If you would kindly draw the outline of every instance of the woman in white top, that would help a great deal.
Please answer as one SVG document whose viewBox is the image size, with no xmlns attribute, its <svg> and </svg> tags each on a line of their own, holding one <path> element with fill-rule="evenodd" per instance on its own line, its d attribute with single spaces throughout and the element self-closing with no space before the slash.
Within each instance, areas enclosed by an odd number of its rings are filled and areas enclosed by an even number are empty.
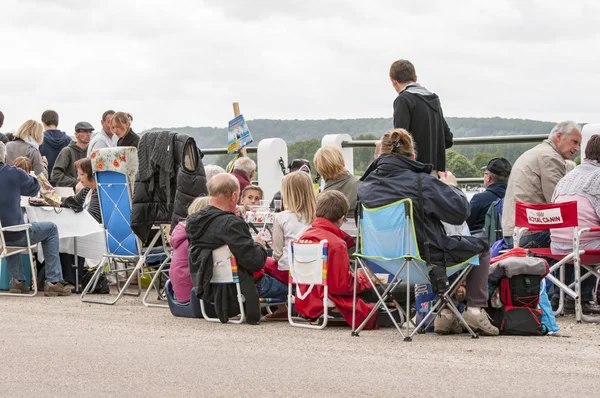
<svg viewBox="0 0 600 398">
<path fill-rule="evenodd" d="M 309 175 L 303 172 L 298 171 L 287 174 L 282 181 L 282 201 L 283 211 L 277 214 L 274 221 L 272 234 L 273 242 L 273 255 L 272 260 L 268 258 L 265 268 L 265 272 L 284 284 L 288 284 L 288 276 L 289 264 L 288 249 L 290 241 L 299 239 L 302 235 L 310 226 L 315 219 L 316 205 L 316 200 L 312 182 Z"/>
</svg>

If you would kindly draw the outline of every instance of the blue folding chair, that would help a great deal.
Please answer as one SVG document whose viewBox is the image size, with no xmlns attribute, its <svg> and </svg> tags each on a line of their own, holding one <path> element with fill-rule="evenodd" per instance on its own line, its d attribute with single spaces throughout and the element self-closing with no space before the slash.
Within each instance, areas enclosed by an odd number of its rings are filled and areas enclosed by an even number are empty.
<svg viewBox="0 0 600 398">
<path fill-rule="evenodd" d="M 425 331 L 435 318 L 427 315 L 411 332 L 410 328 L 411 320 L 406 314 L 410 314 L 410 284 L 430 284 L 429 271 L 426 261 L 421 258 L 417 243 L 414 222 L 412 201 L 408 199 L 403 199 L 391 204 L 375 208 L 368 208 L 361 204 L 361 213 L 358 221 L 359 231 L 357 252 L 353 255 L 357 257 L 357 265 L 355 272 L 354 304 L 353 309 L 352 335 L 357 336 L 374 314 L 381 308 L 385 310 L 403 339 L 410 342 L 417 331 Z M 379 294 L 371 278 L 368 278 L 378 298 L 377 303 L 364 321 L 357 327 L 355 323 L 356 299 L 356 288 L 357 272 L 359 267 L 369 274 L 384 272 L 392 276 L 383 294 Z M 451 298 L 457 287 L 466 277 L 474 265 L 479 265 L 479 258 L 475 256 L 465 262 L 446 268 L 448 277 L 459 273 L 446 293 L 439 296 L 429 312 L 434 312 L 445 304 L 456 315 L 461 323 L 474 338 L 478 336 L 468 325 Z M 403 281 L 407 284 L 406 302 L 406 312 L 397 305 L 406 318 L 406 332 L 403 334 L 401 327 L 396 321 L 389 310 L 384 300 L 395 287 Z"/>
<path fill-rule="evenodd" d="M 148 246 L 144 247 L 142 243 L 132 231 L 130 222 L 133 185 L 138 164 L 136 147 L 116 147 L 96 150 L 91 153 L 92 167 L 97 184 L 99 200 L 105 232 L 107 250 L 101 263 L 97 268 L 92 278 L 81 294 L 81 300 L 85 302 L 113 305 L 125 294 L 131 295 L 126 292 L 134 278 L 138 278 L 138 292 L 132 295 L 140 296 L 141 292 L 141 286 L 140 275 L 150 263 L 163 262 L 156 273 L 152 272 L 155 276 L 144 297 L 144 304 L 148 306 L 163 307 L 167 309 L 168 305 L 146 303 L 146 299 L 155 282 L 156 277 L 165 265 L 170 262 L 172 254 L 164 242 L 168 242 L 164 229 L 161 225 Z M 105 300 L 86 297 L 89 292 L 94 290 L 101 274 L 106 273 L 117 274 L 132 271 L 122 288 L 117 284 L 119 292 L 116 298 L 112 300 Z M 156 246 L 159 238 L 162 238 L 163 246 Z M 136 264 L 133 269 L 125 267 L 132 264 Z M 125 264 L 123 268 L 119 269 L 118 264 Z"/>
</svg>

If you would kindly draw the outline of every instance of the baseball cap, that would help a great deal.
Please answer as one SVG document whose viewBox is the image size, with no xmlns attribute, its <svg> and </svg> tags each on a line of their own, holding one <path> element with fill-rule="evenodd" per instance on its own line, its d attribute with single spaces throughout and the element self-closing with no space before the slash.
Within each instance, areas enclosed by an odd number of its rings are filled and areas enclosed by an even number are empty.
<svg viewBox="0 0 600 398">
<path fill-rule="evenodd" d="M 75 130 L 76 132 L 82 130 L 90 131 L 94 131 L 94 128 L 90 123 L 83 121 L 79 122 L 75 125 Z"/>
<path fill-rule="evenodd" d="M 501 177 L 509 177 L 511 172 L 511 164 L 507 159 L 500 157 L 494 158 L 490 160 L 487 166 L 482 169 L 487 170 L 492 173 Z"/>
<path fill-rule="evenodd" d="M 296 171 L 302 168 L 303 166 L 307 166 L 307 167 L 310 172 L 310 163 L 308 160 L 304 159 L 294 159 L 289 163 L 288 168 L 290 172 Z"/>
</svg>

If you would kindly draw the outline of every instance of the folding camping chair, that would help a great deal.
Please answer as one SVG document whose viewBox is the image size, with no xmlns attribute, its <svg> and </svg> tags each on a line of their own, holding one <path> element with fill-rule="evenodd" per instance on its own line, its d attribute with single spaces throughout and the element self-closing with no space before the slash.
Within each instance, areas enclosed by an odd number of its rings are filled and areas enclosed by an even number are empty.
<svg viewBox="0 0 600 398">
<path fill-rule="evenodd" d="M 564 310 L 565 293 L 575 300 L 575 311 L 576 321 L 599 322 L 599 317 L 582 314 L 581 299 L 581 281 L 593 276 L 600 277 L 600 250 L 579 250 L 581 236 L 586 233 L 600 231 L 600 226 L 579 228 L 578 223 L 577 201 L 568 202 L 549 204 L 530 204 L 516 201 L 515 224 L 513 238 L 515 247 L 519 247 L 519 242 L 524 233 L 528 231 L 543 231 L 551 229 L 572 228 L 573 234 L 573 252 L 565 255 L 552 253 L 551 248 L 534 248 L 528 249 L 531 254 L 554 259 L 558 262 L 550 267 L 550 273 L 545 277 L 560 289 L 559 296 L 559 306 L 554 315 L 562 314 Z M 565 277 L 565 266 L 573 263 L 575 276 L 573 282 L 567 286 L 564 281 Z M 587 274 L 581 277 L 581 267 L 587 270 Z M 552 273 L 559 269 L 559 276 L 558 280 Z"/>
<path fill-rule="evenodd" d="M 289 245 L 290 260 L 290 276 L 288 282 L 288 321 L 292 326 L 297 327 L 315 329 L 323 329 L 327 326 L 328 320 L 328 308 L 336 306 L 328 299 L 327 271 L 328 261 L 328 244 L 327 240 L 323 240 L 317 243 L 304 243 L 291 241 Z M 301 323 L 295 322 L 292 316 L 292 305 L 296 302 L 306 299 L 315 286 L 323 286 L 323 321 L 321 325 L 313 325 L 309 323 Z M 295 298 L 293 294 L 293 283 L 296 287 Z M 305 288 L 303 293 L 301 286 Z"/>
<path fill-rule="evenodd" d="M 30 276 L 33 289 L 27 294 L 13 293 L 0 291 L 0 296 L 21 296 L 32 297 L 36 295 L 38 290 L 37 283 L 37 275 L 35 263 L 32 251 L 32 247 L 29 234 L 30 224 L 15 225 L 6 227 L 3 227 L 0 221 L 0 261 L 14 255 L 20 256 L 25 253 L 28 254 L 30 263 L 31 274 Z M 6 246 L 6 242 L 4 236 L 4 231 L 9 232 L 24 232 L 26 236 L 27 247 L 20 247 Z M 0 265 L 0 280 L 2 280 L 2 268 Z"/>
<path fill-rule="evenodd" d="M 238 304 L 240 309 L 240 314 L 239 319 L 235 320 L 229 319 L 228 323 L 240 324 L 245 321 L 245 312 L 243 304 L 245 300 L 240 288 L 237 261 L 226 244 L 212 251 L 213 267 L 213 274 L 211 280 L 211 284 L 235 284 L 236 288 Z M 202 314 L 205 320 L 212 322 L 220 322 L 219 318 L 210 317 L 207 313 L 206 309 L 206 305 L 203 299 L 200 299 L 200 305 Z"/>
<path fill-rule="evenodd" d="M 420 255 L 417 243 L 414 222 L 412 201 L 407 198 L 388 205 L 375 208 L 367 208 L 362 204 L 358 222 L 359 229 L 358 248 L 356 254 L 358 262 L 355 272 L 355 280 L 352 333 L 353 336 L 358 336 L 371 317 L 381 308 L 385 310 L 404 341 L 411 341 L 414 334 L 426 330 L 433 321 L 434 317 L 426 315 L 421 322 L 410 332 L 410 286 L 416 284 L 430 284 L 429 274 L 427 263 Z M 359 267 L 369 274 L 381 272 L 393 275 L 382 295 L 378 292 L 373 281 L 368 278 L 378 298 L 378 301 L 365 320 L 357 327 L 355 323 L 356 299 L 356 280 Z M 479 260 L 476 256 L 464 262 L 447 268 L 447 276 L 457 275 L 447 292 L 437 298 L 429 313 L 434 312 L 445 305 L 455 314 L 462 325 L 474 338 L 479 337 L 467 324 L 452 299 L 457 287 L 466 277 L 472 268 L 479 265 Z M 389 293 L 403 281 L 407 284 L 406 312 L 396 303 L 397 307 L 403 314 L 406 319 L 406 332 L 403 333 L 400 326 L 396 321 L 389 310 L 385 300 Z"/>
<path fill-rule="evenodd" d="M 144 270 L 152 260 L 162 261 L 161 268 L 170 261 L 171 253 L 166 244 L 167 240 L 164 228 L 160 226 L 149 245 L 146 248 L 133 232 L 130 225 L 131 201 L 134 180 L 138 165 L 137 150 L 131 147 L 102 148 L 91 153 L 92 167 L 98 187 L 98 195 L 105 232 L 107 252 L 81 295 L 81 300 L 85 302 L 114 305 L 124 294 L 131 295 L 127 291 L 134 278 L 138 278 L 138 292 L 132 295 L 140 296 L 141 292 L 140 274 L 145 273 L 153 274 Z M 117 287 L 119 291 L 117 297 L 112 300 L 105 300 L 86 297 L 89 291 L 94 291 L 101 273 L 109 273 L 117 275 Z M 131 272 L 124 285 L 120 288 L 118 279 L 119 273 Z M 158 238 L 162 238 L 163 246 L 157 246 Z M 153 304 L 152 306 L 168 307 L 168 305 L 159 305 Z M 153 287 L 154 279 L 147 291 Z M 136 264 L 133 268 L 126 266 Z"/>
</svg>

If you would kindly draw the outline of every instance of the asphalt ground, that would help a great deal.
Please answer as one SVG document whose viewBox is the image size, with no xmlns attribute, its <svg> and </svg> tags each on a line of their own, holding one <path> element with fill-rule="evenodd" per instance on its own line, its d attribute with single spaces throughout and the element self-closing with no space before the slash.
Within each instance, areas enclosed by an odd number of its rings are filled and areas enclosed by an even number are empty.
<svg viewBox="0 0 600 398">
<path fill-rule="evenodd" d="M 457 336 L 417 335 L 413 342 L 406 343 L 391 329 L 361 332 L 360 337 L 351 337 L 349 327 L 329 327 L 323 331 L 294 328 L 285 322 L 264 322 L 257 326 L 210 323 L 199 319 L 174 318 L 167 309 L 145 308 L 139 298 L 126 297 L 113 306 L 82 303 L 77 296 L 49 298 L 40 295 L 34 298 L 0 297 L 0 397 L 92 397 L 121 396 L 125 397 L 236 396 L 252 397 L 277 396 L 485 397 L 598 397 L 600 369 L 600 326 L 595 324 L 576 324 L 572 316 L 558 319 L 561 330 L 558 336 L 532 337 L 484 337 L 474 340 L 468 334 Z"/>
</svg>

